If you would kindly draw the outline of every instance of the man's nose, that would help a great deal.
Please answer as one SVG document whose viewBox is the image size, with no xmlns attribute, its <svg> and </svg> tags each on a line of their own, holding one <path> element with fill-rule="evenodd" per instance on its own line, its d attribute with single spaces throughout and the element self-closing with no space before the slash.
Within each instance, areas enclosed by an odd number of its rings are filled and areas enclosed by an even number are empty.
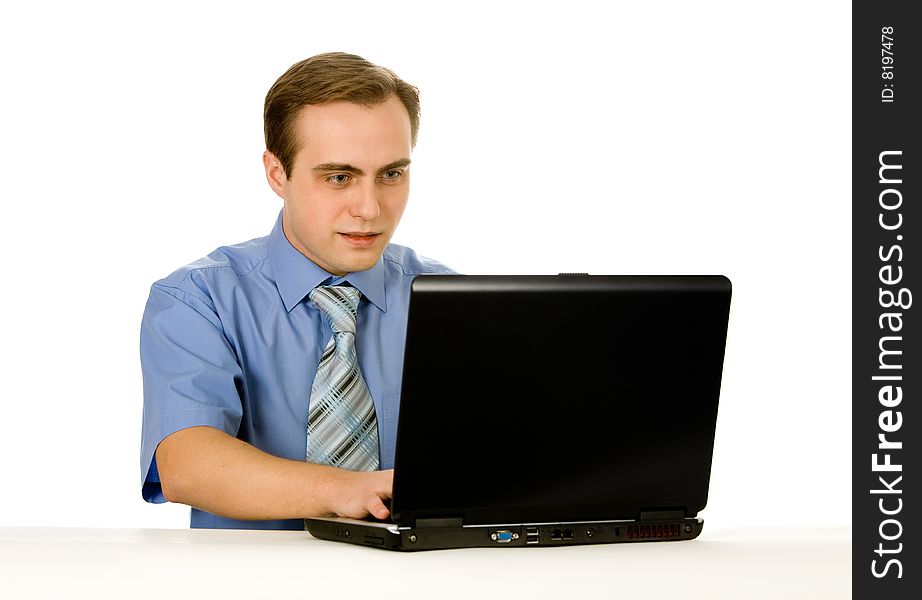
<svg viewBox="0 0 922 600">
<path fill-rule="evenodd" d="M 377 190 L 375 189 L 374 182 L 369 182 L 354 188 L 355 193 L 352 199 L 352 203 L 350 207 L 350 215 L 354 217 L 370 221 L 376 219 L 380 214 L 380 207 Z"/>
</svg>

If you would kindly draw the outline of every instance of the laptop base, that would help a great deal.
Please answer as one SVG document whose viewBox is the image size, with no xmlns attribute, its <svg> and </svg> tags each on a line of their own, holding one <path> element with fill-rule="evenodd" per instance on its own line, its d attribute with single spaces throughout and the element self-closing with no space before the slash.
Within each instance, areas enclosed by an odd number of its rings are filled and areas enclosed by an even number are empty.
<svg viewBox="0 0 922 600">
<path fill-rule="evenodd" d="M 378 523 L 342 518 L 305 518 L 306 529 L 316 538 L 401 551 L 480 547 L 544 547 L 612 543 L 689 540 L 697 537 L 703 529 L 703 518 L 690 518 L 655 521 L 621 521 L 525 524 L 507 526 L 487 525 L 473 525 L 449 527 L 403 527 L 390 523 Z"/>
</svg>

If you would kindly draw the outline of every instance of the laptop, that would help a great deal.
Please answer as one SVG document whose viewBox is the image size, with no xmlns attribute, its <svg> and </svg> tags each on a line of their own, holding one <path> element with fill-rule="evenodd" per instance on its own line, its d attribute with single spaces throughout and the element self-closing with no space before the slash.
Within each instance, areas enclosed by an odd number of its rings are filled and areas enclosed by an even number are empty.
<svg viewBox="0 0 922 600">
<path fill-rule="evenodd" d="M 690 540 L 701 534 L 704 520 L 697 515 L 706 506 L 731 294 L 731 282 L 723 276 L 599 276 L 563 274 L 555 276 L 419 276 L 412 282 L 398 423 L 390 521 L 376 522 L 342 518 L 307 518 L 306 529 L 317 538 L 403 551 L 472 547 L 533 547 L 604 543 Z"/>
</svg>

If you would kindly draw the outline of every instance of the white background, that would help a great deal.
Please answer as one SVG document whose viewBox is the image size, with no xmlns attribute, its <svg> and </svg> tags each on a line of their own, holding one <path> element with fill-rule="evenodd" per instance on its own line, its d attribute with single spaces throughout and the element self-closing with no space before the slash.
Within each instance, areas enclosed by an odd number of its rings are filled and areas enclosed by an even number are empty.
<svg viewBox="0 0 922 600">
<path fill-rule="evenodd" d="M 0 9 L 0 171 L 2 286 L 0 298 L 0 525 L 132 527 L 187 527 L 187 507 L 145 504 L 140 497 L 141 380 L 138 353 L 139 322 L 151 282 L 218 247 L 269 233 L 280 205 L 261 172 L 262 103 L 269 86 L 290 64 L 319 52 L 351 51 L 394 70 L 421 89 L 423 113 L 410 204 L 394 240 L 466 273 L 720 273 L 733 280 L 734 291 L 708 508 L 702 514 L 709 526 L 786 523 L 845 525 L 850 522 L 850 274 L 851 20 L 848 3 L 832 2 L 491 2 L 359 2 L 181 3 L 22 2 Z"/>
</svg>

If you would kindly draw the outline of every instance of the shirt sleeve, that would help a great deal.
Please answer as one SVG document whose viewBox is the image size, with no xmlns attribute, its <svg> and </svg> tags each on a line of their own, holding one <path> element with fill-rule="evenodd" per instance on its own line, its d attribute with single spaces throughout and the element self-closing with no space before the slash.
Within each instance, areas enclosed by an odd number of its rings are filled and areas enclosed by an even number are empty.
<svg viewBox="0 0 922 600">
<path fill-rule="evenodd" d="M 140 342 L 144 405 L 143 409 L 141 459 L 142 497 L 149 502 L 160 503 L 165 502 L 157 469 L 155 451 L 161 441 L 175 431 L 194 426 L 211 426 L 236 437 L 241 422 L 242 408 L 239 388 L 242 384 L 242 371 L 233 348 L 226 338 L 220 319 L 209 301 L 174 287 L 156 284 L 152 287 L 142 320 Z"/>
</svg>

